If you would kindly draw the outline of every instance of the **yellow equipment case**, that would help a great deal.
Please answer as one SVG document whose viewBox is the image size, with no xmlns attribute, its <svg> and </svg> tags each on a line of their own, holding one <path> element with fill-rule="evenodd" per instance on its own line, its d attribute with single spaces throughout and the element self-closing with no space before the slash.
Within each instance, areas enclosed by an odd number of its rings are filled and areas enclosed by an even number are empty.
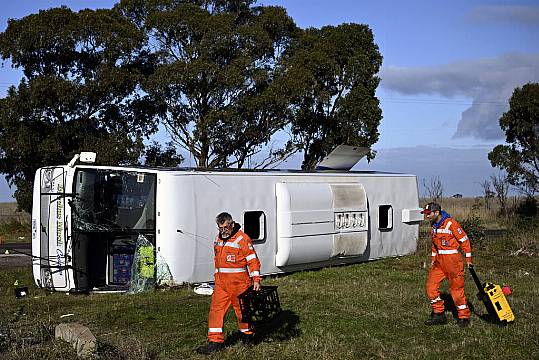
<svg viewBox="0 0 539 360">
<path fill-rule="evenodd" d="M 513 322 L 515 318 L 507 300 L 499 285 L 487 282 L 482 285 L 477 275 L 473 266 L 469 267 L 470 272 L 479 291 L 477 295 L 478 299 L 482 301 L 485 305 L 489 314 L 493 317 L 493 319 L 503 324 L 505 324 Z"/>
</svg>

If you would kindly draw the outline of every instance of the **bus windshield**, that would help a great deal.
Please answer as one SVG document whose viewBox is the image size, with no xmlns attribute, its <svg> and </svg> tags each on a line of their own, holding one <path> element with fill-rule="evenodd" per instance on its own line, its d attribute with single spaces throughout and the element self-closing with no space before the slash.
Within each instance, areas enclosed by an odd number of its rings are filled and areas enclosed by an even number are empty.
<svg viewBox="0 0 539 360">
<path fill-rule="evenodd" d="M 74 195 L 71 205 L 73 212 L 73 229 L 80 231 L 116 231 L 120 230 L 151 231 L 155 230 L 155 189 L 156 175 L 142 172 L 105 169 L 80 169 L 75 172 L 74 183 Z"/>
</svg>

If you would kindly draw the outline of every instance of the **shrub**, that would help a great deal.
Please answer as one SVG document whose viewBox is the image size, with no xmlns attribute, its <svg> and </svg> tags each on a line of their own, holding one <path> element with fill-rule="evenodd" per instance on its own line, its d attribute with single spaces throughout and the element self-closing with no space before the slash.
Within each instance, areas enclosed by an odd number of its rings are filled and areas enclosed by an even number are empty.
<svg viewBox="0 0 539 360">
<path fill-rule="evenodd" d="M 515 217 L 508 222 L 507 232 L 505 237 L 507 250 L 524 250 L 525 253 L 535 254 L 539 254 L 539 216 L 533 217 Z"/>
<path fill-rule="evenodd" d="M 22 223 L 18 221 L 14 220 L 12 220 L 4 223 L 0 223 L 0 234 L 21 234 L 25 233 L 30 232 L 31 229 L 30 224 L 26 223 Z"/>
<path fill-rule="evenodd" d="M 480 218 L 476 216 L 472 216 L 464 220 L 460 223 L 462 227 L 467 234 L 474 248 L 484 248 L 486 244 L 485 243 L 485 228 Z"/>
<path fill-rule="evenodd" d="M 515 215 L 528 218 L 532 218 L 536 216 L 537 216 L 537 200 L 533 197 L 527 197 L 517 205 L 515 209 Z"/>
</svg>

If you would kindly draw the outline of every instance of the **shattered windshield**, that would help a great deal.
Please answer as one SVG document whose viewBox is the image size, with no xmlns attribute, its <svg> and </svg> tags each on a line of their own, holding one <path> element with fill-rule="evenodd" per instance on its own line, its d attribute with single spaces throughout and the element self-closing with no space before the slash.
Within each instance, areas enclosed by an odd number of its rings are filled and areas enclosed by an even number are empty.
<svg viewBox="0 0 539 360">
<path fill-rule="evenodd" d="M 74 185 L 74 191 L 75 195 L 71 203 L 73 211 L 73 226 L 75 230 L 90 231 L 123 230 L 155 230 L 155 189 L 156 175 L 141 172 L 98 169 L 80 169 L 75 172 Z"/>
</svg>

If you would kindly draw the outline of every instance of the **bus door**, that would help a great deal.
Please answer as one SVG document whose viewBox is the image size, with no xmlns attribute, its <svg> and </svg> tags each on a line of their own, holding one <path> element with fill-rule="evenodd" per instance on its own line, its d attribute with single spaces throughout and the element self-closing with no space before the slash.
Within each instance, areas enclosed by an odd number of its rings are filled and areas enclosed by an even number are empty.
<svg viewBox="0 0 539 360">
<path fill-rule="evenodd" d="M 50 290 L 68 290 L 70 287 L 69 274 L 67 270 L 68 262 L 68 217 L 66 213 L 66 172 L 64 167 L 49 167 L 40 169 L 40 230 L 41 234 L 40 251 L 40 262 L 42 286 Z"/>
</svg>

